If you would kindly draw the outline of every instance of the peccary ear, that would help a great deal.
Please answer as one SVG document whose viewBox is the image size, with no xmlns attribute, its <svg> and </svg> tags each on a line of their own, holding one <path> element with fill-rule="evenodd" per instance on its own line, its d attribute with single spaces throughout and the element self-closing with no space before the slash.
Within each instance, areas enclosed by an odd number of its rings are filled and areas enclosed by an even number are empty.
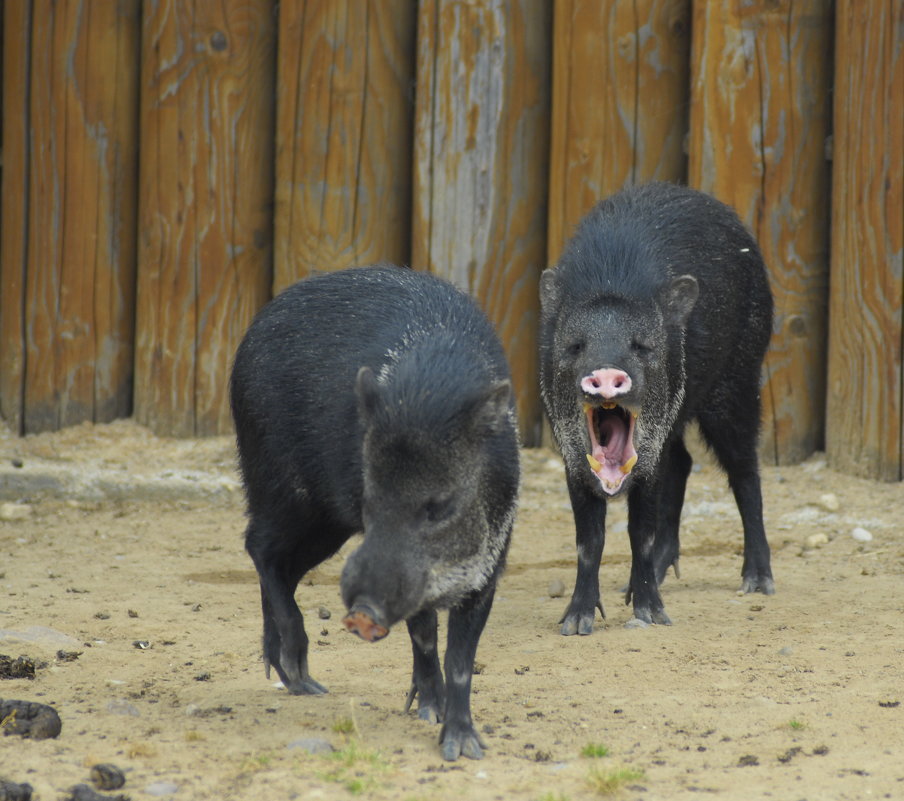
<svg viewBox="0 0 904 801">
<path fill-rule="evenodd" d="M 491 385 L 474 404 L 472 416 L 472 425 L 475 430 L 497 433 L 507 424 L 511 391 L 511 384 L 509 380 L 501 380 Z"/>
<path fill-rule="evenodd" d="M 692 275 L 682 275 L 675 278 L 660 291 L 660 302 L 667 325 L 684 326 L 698 298 L 699 288 L 697 280 Z"/>
<path fill-rule="evenodd" d="M 542 272 L 540 280 L 540 288 L 539 293 L 542 313 L 545 315 L 551 314 L 558 304 L 560 293 L 560 289 L 557 273 L 555 267 L 551 267 Z"/>
<path fill-rule="evenodd" d="M 362 366 L 359 370 L 356 377 L 356 394 L 358 395 L 359 407 L 359 412 L 362 419 L 365 420 L 373 416 L 377 408 L 380 396 L 380 388 L 376 377 L 372 369 L 367 366 Z"/>
</svg>

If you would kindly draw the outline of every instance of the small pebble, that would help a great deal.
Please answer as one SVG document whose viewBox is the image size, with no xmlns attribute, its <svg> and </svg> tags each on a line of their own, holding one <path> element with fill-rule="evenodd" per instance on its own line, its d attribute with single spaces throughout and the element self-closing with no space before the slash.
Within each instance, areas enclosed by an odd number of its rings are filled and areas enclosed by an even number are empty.
<svg viewBox="0 0 904 801">
<path fill-rule="evenodd" d="M 114 765 L 107 763 L 101 763 L 93 766 L 90 770 L 90 777 L 93 784 L 100 790 L 115 790 L 124 786 L 125 782 L 125 777 L 122 771 Z"/>
<path fill-rule="evenodd" d="M 827 493 L 820 496 L 819 501 L 819 505 L 827 511 L 832 512 L 837 512 L 841 506 L 838 497 L 833 493 Z"/>
<path fill-rule="evenodd" d="M 550 581 L 548 588 L 548 594 L 550 598 L 559 598 L 563 596 L 565 591 L 565 587 L 564 582 L 558 579 Z"/>
<path fill-rule="evenodd" d="M 328 741 L 317 738 L 299 738 L 288 743 L 287 749 L 300 749 L 312 754 L 328 754 L 334 752 L 334 748 Z"/>
<path fill-rule="evenodd" d="M 107 711 L 113 714 L 119 715 L 140 717 L 140 712 L 136 707 L 124 699 L 114 699 L 107 703 Z"/>
<path fill-rule="evenodd" d="M 793 654 L 793 648 L 789 646 L 784 646 L 786 647 L 781 648 L 778 653 L 783 656 L 789 656 Z"/>
<path fill-rule="evenodd" d="M 153 796 L 158 797 L 175 794 L 178 790 L 178 785 L 167 781 L 158 781 L 160 782 L 155 782 L 145 787 L 144 792 Z"/>
<path fill-rule="evenodd" d="M 805 542 L 808 548 L 816 548 L 826 544 L 830 541 L 825 533 L 817 533 L 807 537 Z"/>
<path fill-rule="evenodd" d="M 319 618 L 323 620 L 327 620 L 331 618 L 331 614 L 330 610 L 323 606 L 319 606 L 318 613 Z"/>
<path fill-rule="evenodd" d="M 31 505 L 20 503 L 4 503 L 0 505 L 0 520 L 5 521 L 13 521 L 27 519 L 32 513 L 33 509 Z"/>
<path fill-rule="evenodd" d="M 128 801 L 128 796 L 124 795 L 103 795 L 96 792 L 93 788 L 86 784 L 78 784 L 71 788 L 68 795 L 63 797 L 63 801 Z"/>
<path fill-rule="evenodd" d="M 33 789 L 31 785 L 26 783 L 21 784 L 0 778 L 0 801 L 31 801 Z"/>
<path fill-rule="evenodd" d="M 21 458 L 12 458 L 11 461 L 11 465 L 16 468 L 21 468 L 25 465 Z"/>
<path fill-rule="evenodd" d="M 647 628 L 650 624 L 638 618 L 632 618 L 624 624 L 624 628 L 629 629 L 642 629 Z"/>
<path fill-rule="evenodd" d="M 861 527 L 855 527 L 850 535 L 858 542 L 870 542 L 873 538 L 872 533 L 866 529 Z"/>
</svg>

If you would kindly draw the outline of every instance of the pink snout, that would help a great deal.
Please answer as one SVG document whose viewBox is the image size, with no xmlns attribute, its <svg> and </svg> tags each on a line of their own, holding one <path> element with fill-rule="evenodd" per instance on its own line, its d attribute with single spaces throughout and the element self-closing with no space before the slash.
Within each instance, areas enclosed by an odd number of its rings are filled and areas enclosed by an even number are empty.
<svg viewBox="0 0 904 801">
<path fill-rule="evenodd" d="M 590 395 L 598 395 L 604 398 L 609 399 L 625 394 L 630 391 L 632 383 L 629 375 L 624 371 L 614 368 L 606 368 L 593 371 L 590 375 L 585 376 L 581 381 L 581 387 L 584 392 Z"/>
</svg>

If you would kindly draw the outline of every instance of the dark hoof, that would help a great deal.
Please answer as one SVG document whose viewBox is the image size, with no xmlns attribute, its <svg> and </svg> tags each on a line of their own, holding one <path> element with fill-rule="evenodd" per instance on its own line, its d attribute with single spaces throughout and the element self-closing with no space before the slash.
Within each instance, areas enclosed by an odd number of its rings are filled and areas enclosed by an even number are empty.
<svg viewBox="0 0 904 801">
<path fill-rule="evenodd" d="M 444 727 L 440 737 L 442 756 L 446 761 L 456 761 L 460 755 L 475 760 L 483 758 L 483 749 L 485 745 L 480 739 L 473 727 L 469 726 L 454 732 L 451 727 Z"/>
<path fill-rule="evenodd" d="M 771 576 L 752 576 L 750 577 L 744 577 L 740 589 L 744 594 L 759 592 L 766 595 L 771 595 L 775 593 L 775 589 L 774 582 Z"/>
<path fill-rule="evenodd" d="M 598 602 L 596 607 L 591 607 L 590 611 L 573 611 L 570 605 L 565 614 L 559 622 L 561 623 L 560 633 L 564 636 L 571 636 L 576 634 L 584 636 L 592 634 L 595 617 L 595 612 L 597 607 L 605 620 L 605 613 L 603 609 L 602 604 Z"/>
<path fill-rule="evenodd" d="M 328 689 L 315 680 L 309 677 L 309 678 L 293 682 L 282 681 L 284 685 L 290 694 L 295 695 L 318 695 L 328 693 Z"/>
<path fill-rule="evenodd" d="M 664 609 L 653 611 L 647 608 L 634 608 L 634 617 L 639 620 L 648 625 L 654 624 L 663 625 L 672 625 L 671 621 Z"/>
<path fill-rule="evenodd" d="M 5 735 L 17 735 L 35 740 L 42 739 L 55 738 L 60 734 L 62 725 L 59 715 L 52 707 L 34 702 L 0 699 L 0 727 Z"/>
<path fill-rule="evenodd" d="M 419 702 L 417 715 L 419 719 L 435 725 L 442 721 L 442 715 L 439 709 L 441 705 L 435 697 L 431 700 L 426 700 L 423 694 L 419 693 L 415 682 L 413 682 L 406 700 L 404 711 L 409 712 L 415 697 L 419 697 Z"/>
<path fill-rule="evenodd" d="M 434 725 L 440 723 L 441 717 L 437 709 L 429 706 L 419 706 L 418 713 L 418 718 L 429 723 Z"/>
</svg>

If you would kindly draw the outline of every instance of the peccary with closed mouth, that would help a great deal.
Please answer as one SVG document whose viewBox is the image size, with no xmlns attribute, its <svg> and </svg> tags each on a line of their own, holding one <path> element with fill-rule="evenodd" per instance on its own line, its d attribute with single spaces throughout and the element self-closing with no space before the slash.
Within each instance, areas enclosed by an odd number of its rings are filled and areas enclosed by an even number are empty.
<svg viewBox="0 0 904 801">
<path fill-rule="evenodd" d="M 509 368 L 492 325 L 468 296 L 434 276 L 391 266 L 374 266 L 315 276 L 286 289 L 259 312 L 237 351 L 231 382 L 231 399 L 249 518 L 245 545 L 259 573 L 262 600 L 264 658 L 292 694 L 318 694 L 327 690 L 308 673 L 308 639 L 293 593 L 304 574 L 337 551 L 353 533 L 364 532 L 363 544 L 348 557 L 341 576 L 341 596 L 348 610 L 345 627 L 371 642 L 384 637 L 396 622 L 406 621 L 415 661 L 406 710 L 417 695 L 420 718 L 443 723 L 440 738 L 444 758 L 482 757 L 482 746 L 470 714 L 471 679 L 478 640 L 485 625 L 509 542 L 519 480 L 518 443 Z M 437 654 L 437 609 L 449 609 L 444 681 Z"/>
<path fill-rule="evenodd" d="M 561 623 L 562 634 L 591 634 L 596 608 L 601 610 L 598 574 L 605 538 L 606 503 L 612 496 L 627 495 L 632 564 L 626 599 L 640 621 L 669 624 L 658 588 L 670 564 L 678 569 L 680 516 L 692 460 L 682 440 L 687 423 L 696 419 L 704 439 L 726 472 L 745 531 L 741 590 L 774 593 L 769 550 L 764 530 L 757 450 L 760 421 L 761 367 L 771 333 L 773 302 L 759 247 L 731 208 L 699 191 L 659 182 L 624 190 L 601 202 L 582 220 L 558 263 L 541 276 L 540 378 L 543 401 L 564 461 L 576 528 L 578 563 L 575 590 Z"/>
</svg>

